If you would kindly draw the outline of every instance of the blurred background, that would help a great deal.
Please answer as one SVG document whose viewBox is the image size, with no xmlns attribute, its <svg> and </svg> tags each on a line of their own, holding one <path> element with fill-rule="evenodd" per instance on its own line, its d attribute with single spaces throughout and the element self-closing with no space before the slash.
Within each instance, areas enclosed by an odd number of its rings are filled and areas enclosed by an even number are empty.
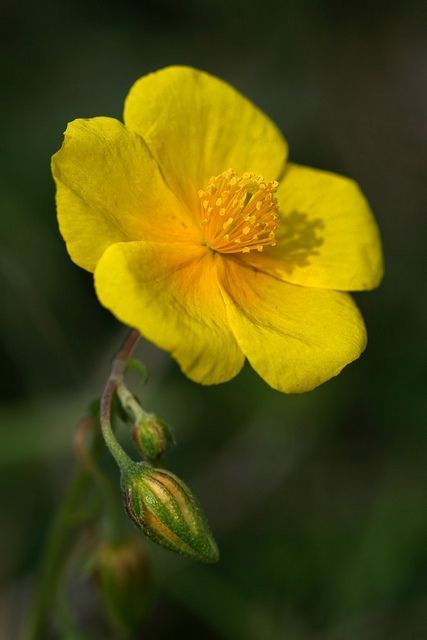
<svg viewBox="0 0 427 640">
<path fill-rule="evenodd" d="M 233 382 L 208 389 L 186 380 L 168 356 L 143 341 L 138 352 L 151 371 L 151 380 L 143 392 L 145 407 L 161 414 L 174 427 L 179 445 L 167 458 L 169 468 L 183 477 L 199 495 L 222 551 L 220 564 L 204 567 L 147 544 L 155 587 L 142 628 L 131 637 L 165 639 L 184 637 L 211 640 L 416 640 L 427 638 L 427 430 L 426 372 L 425 217 L 422 168 L 426 137 L 425 107 L 427 59 L 420 1 L 340 2 L 336 0 L 307 0 L 247 2 L 240 0 L 152 0 L 105 2 L 44 0 L 40 3 L 0 0 L 1 157 L 0 186 L 0 430 L 1 557 L 0 568 L 0 638 L 18 638 L 27 620 L 48 528 L 76 466 L 72 441 L 76 424 L 103 386 L 111 359 L 125 331 L 96 301 L 91 276 L 71 263 L 57 229 L 49 161 L 61 142 L 66 123 L 74 118 L 106 115 L 121 118 L 124 97 L 137 77 L 168 64 L 190 64 L 219 75 L 246 94 L 278 123 L 290 145 L 292 160 L 354 177 L 361 185 L 380 223 L 385 251 L 386 275 L 380 290 L 356 296 L 367 323 L 370 345 L 361 359 L 328 384 L 304 396 L 284 396 L 272 390 L 247 366 Z M 120 632 L 109 630 L 93 583 L 80 575 L 68 586 L 75 626 L 56 621 L 46 638 L 121 638 Z"/>
</svg>

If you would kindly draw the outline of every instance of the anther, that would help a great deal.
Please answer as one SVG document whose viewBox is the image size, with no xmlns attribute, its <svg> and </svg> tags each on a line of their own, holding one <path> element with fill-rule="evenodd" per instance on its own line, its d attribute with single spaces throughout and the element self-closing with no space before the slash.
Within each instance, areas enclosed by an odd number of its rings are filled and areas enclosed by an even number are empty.
<svg viewBox="0 0 427 640">
<path fill-rule="evenodd" d="M 202 212 L 201 216 L 207 245 L 213 250 L 222 253 L 248 253 L 252 251 L 262 252 L 265 246 L 275 246 L 275 232 L 279 221 L 277 201 L 275 195 L 278 185 L 277 181 L 265 182 L 261 176 L 247 172 L 240 175 L 230 169 L 221 174 L 211 178 L 205 188 L 198 191 Z M 227 214 L 227 220 L 222 221 Z"/>
</svg>

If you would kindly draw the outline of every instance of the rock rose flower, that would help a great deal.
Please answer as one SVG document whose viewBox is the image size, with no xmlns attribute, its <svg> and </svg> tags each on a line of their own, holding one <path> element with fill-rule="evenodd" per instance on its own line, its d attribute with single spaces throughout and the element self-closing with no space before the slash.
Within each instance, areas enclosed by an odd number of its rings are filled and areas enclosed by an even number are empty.
<svg viewBox="0 0 427 640">
<path fill-rule="evenodd" d="M 367 343 L 363 319 L 348 292 L 375 288 L 382 278 L 382 257 L 378 229 L 367 203 L 355 181 L 330 173 L 287 162 L 287 144 L 276 126 L 256 107 L 226 83 L 203 72 L 187 67 L 170 67 L 140 78 L 132 87 L 125 103 L 124 124 L 108 117 L 75 120 L 68 125 L 63 146 L 53 158 L 53 172 L 57 187 L 57 207 L 60 229 L 73 262 L 94 274 L 97 297 L 114 315 L 173 356 L 187 376 L 200 383 L 213 384 L 231 380 L 241 369 L 245 358 L 268 384 L 283 392 L 306 392 L 339 373 L 345 365 L 358 358 Z"/>
</svg>

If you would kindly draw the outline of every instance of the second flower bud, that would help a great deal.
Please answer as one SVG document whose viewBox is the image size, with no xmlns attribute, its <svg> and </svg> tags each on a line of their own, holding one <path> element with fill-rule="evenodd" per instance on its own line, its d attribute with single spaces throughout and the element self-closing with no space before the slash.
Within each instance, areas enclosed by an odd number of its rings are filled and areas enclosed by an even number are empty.
<svg viewBox="0 0 427 640">
<path fill-rule="evenodd" d="M 132 436 L 136 446 L 142 455 L 151 460 L 159 458 L 174 442 L 171 431 L 167 424 L 157 416 L 155 414 L 143 412 L 138 418 L 133 427 L 132 432 Z"/>
</svg>

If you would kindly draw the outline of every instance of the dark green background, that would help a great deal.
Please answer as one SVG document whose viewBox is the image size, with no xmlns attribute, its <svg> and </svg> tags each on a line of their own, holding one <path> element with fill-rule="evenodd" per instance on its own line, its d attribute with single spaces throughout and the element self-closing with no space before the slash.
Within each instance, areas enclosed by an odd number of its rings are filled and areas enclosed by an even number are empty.
<svg viewBox="0 0 427 640">
<path fill-rule="evenodd" d="M 26 618 L 47 526 L 64 491 L 74 465 L 72 442 L 74 426 L 90 400 L 99 393 L 124 329 L 96 302 L 91 276 L 70 263 L 56 225 L 49 157 L 59 147 L 66 123 L 76 117 L 121 116 L 124 97 L 136 77 L 168 64 L 190 64 L 220 75 L 250 97 L 274 119 L 287 137 L 294 161 L 350 175 L 360 182 L 379 221 L 385 249 L 386 275 L 380 290 L 356 296 L 368 325 L 369 345 L 365 355 L 337 378 L 306 396 L 284 396 L 272 390 L 247 367 L 232 383 L 207 389 L 187 381 L 167 355 L 144 343 L 139 351 L 153 374 L 143 399 L 173 425 L 180 445 L 168 458 L 169 467 L 191 484 L 201 498 L 221 548 L 221 563 L 206 568 L 151 548 L 158 593 L 140 638 L 230 640 L 420 640 L 427 637 L 426 381 L 425 211 L 423 200 L 422 152 L 425 141 L 425 74 L 427 58 L 422 36 L 421 3 L 295 0 L 288 2 L 236 0 L 119 2 L 2 1 L 0 8 L 0 149 L 0 299 L 1 429 L 0 638 L 13 639 Z M 75 609 L 92 640 L 100 633 L 96 601 L 92 607 L 75 597 Z"/>
</svg>

